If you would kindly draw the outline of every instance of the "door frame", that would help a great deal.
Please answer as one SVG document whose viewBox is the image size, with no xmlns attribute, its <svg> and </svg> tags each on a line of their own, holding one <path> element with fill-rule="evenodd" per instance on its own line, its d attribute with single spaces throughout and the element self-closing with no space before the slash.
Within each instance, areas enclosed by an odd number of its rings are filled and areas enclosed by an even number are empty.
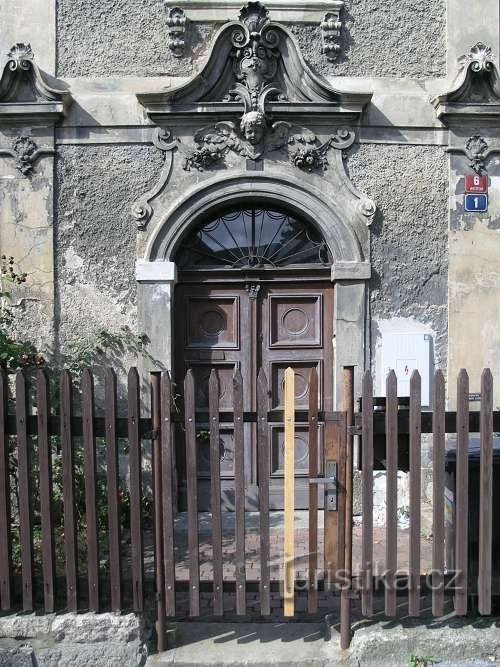
<svg viewBox="0 0 500 667">
<path fill-rule="evenodd" d="M 354 385 L 355 395 L 360 395 L 362 375 L 370 363 L 369 340 L 369 291 L 370 267 L 364 262 L 354 263 L 342 263 L 332 264 L 331 277 L 334 286 L 333 343 L 334 410 L 340 410 L 342 406 L 343 378 L 343 367 L 354 367 Z M 141 358 L 141 372 L 145 375 L 154 370 L 173 370 L 174 346 L 174 338 L 175 286 L 177 282 L 177 268 L 174 262 L 166 261 L 147 261 L 139 260 L 136 264 L 136 277 L 138 285 L 138 329 L 145 332 L 149 340 L 148 346 L 149 356 Z"/>
<path fill-rule="evenodd" d="M 168 206 L 160 211 L 154 225 L 150 223 L 145 236 L 138 244 L 138 259 L 136 263 L 136 279 L 138 283 L 138 326 L 148 335 L 150 357 L 141 360 L 141 369 L 145 374 L 152 370 L 172 370 L 173 348 L 172 316 L 175 308 L 174 289 L 177 279 L 177 268 L 174 260 L 178 248 L 188 230 L 209 214 L 233 203 L 239 205 L 259 200 L 296 213 L 318 228 L 327 244 L 332 258 L 331 277 L 335 291 L 334 330 L 334 409 L 339 409 L 342 403 L 343 367 L 353 367 L 355 376 L 355 394 L 360 395 L 362 374 L 370 364 L 369 335 L 369 281 L 371 277 L 369 226 L 376 212 L 375 204 L 354 188 L 345 174 L 341 152 L 335 154 L 336 166 L 343 188 L 317 188 L 307 174 L 297 175 L 295 171 L 274 173 L 235 170 L 230 174 L 211 174 L 202 182 L 192 182 L 168 199 Z"/>
</svg>

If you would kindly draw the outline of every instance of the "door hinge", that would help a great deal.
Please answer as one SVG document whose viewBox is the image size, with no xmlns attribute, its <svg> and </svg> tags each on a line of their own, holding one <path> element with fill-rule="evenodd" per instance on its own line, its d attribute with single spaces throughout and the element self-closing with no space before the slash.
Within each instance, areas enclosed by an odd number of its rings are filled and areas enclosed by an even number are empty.
<svg viewBox="0 0 500 667">
<path fill-rule="evenodd" d="M 355 436 L 361 436 L 362 434 L 362 427 L 357 425 L 347 426 L 347 431 L 348 435 Z"/>
</svg>

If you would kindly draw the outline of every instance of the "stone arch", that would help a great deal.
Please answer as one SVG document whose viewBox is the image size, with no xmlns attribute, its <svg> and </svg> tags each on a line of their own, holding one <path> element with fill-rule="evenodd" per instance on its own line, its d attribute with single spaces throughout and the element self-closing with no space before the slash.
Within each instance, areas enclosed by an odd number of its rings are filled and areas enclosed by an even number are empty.
<svg viewBox="0 0 500 667">
<path fill-rule="evenodd" d="M 332 254 L 334 266 L 338 263 L 365 263 L 368 258 L 368 231 L 363 221 L 358 221 L 357 217 L 345 204 L 341 198 L 336 201 L 326 195 L 320 190 L 288 174 L 283 178 L 261 174 L 244 174 L 227 177 L 216 177 L 193 187 L 186 194 L 174 201 L 152 230 L 146 248 L 144 260 L 151 262 L 173 262 L 178 247 L 186 233 L 203 217 L 223 206 L 237 205 L 253 199 L 276 205 L 296 213 L 307 220 L 321 232 Z"/>
</svg>

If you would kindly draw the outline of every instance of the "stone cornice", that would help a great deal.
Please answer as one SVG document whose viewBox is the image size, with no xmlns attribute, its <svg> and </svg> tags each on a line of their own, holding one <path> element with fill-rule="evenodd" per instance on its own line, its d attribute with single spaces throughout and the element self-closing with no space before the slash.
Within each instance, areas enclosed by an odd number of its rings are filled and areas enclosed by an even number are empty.
<svg viewBox="0 0 500 667">
<path fill-rule="evenodd" d="M 54 87 L 46 74 L 41 71 L 34 60 L 34 55 L 29 44 L 18 43 L 11 48 L 0 79 L 0 123 L 23 122 L 31 125 L 42 122 L 55 123 L 62 117 L 66 109 L 71 103 L 71 94 L 66 90 Z"/>
<path fill-rule="evenodd" d="M 460 59 L 460 68 L 450 91 L 434 97 L 431 101 L 437 116 L 444 124 L 451 124 L 462 123 L 470 121 L 475 123 L 479 121 L 486 124 L 500 120 L 500 79 L 498 71 L 493 59 L 491 49 L 481 43 L 477 43 L 468 54 Z"/>
<path fill-rule="evenodd" d="M 204 68 L 192 78 L 179 86 L 162 91 L 138 93 L 137 98 L 151 119 L 157 122 L 171 121 L 172 116 L 231 113 L 243 109 L 246 115 L 250 112 L 265 114 L 273 108 L 279 109 L 281 113 L 331 114 L 354 114 L 359 116 L 372 97 L 372 92 L 337 90 L 324 79 L 314 74 L 305 63 L 295 39 L 283 25 L 270 20 L 268 10 L 258 2 L 251 2 L 241 10 L 239 21 L 233 21 L 223 26 L 217 36 Z"/>
</svg>

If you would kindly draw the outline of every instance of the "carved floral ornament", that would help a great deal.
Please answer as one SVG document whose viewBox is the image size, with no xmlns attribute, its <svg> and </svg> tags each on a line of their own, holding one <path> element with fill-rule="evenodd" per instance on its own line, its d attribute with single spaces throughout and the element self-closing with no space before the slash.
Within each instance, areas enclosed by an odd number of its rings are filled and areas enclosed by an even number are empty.
<svg viewBox="0 0 500 667">
<path fill-rule="evenodd" d="M 32 172 L 35 161 L 42 155 L 50 155 L 54 154 L 54 149 L 50 148 L 39 148 L 35 142 L 30 136 L 24 135 L 20 135 L 13 140 L 12 148 L 0 148 L 0 155 L 4 155 L 13 158 L 16 162 L 16 169 L 24 176 L 29 176 Z"/>
</svg>

